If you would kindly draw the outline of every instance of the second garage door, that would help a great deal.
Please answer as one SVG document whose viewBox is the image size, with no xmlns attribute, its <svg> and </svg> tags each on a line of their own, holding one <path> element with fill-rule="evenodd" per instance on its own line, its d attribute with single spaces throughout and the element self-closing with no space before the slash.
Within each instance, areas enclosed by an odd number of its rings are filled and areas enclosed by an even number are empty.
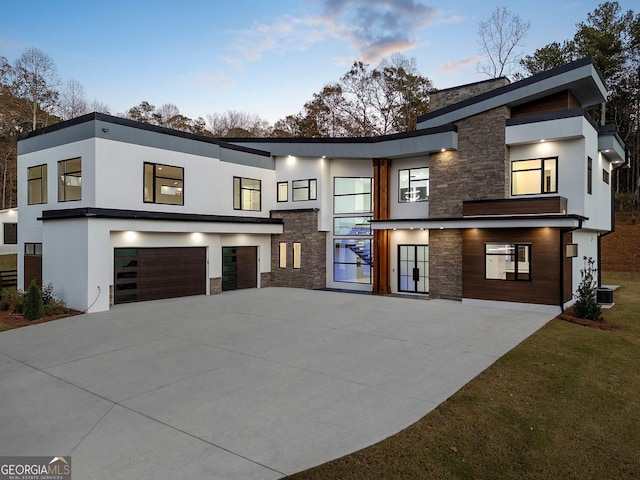
<svg viewBox="0 0 640 480">
<path fill-rule="evenodd" d="M 114 253 L 114 304 L 185 296 L 206 294 L 206 247 L 172 247 L 170 248 L 115 248 Z"/>
</svg>

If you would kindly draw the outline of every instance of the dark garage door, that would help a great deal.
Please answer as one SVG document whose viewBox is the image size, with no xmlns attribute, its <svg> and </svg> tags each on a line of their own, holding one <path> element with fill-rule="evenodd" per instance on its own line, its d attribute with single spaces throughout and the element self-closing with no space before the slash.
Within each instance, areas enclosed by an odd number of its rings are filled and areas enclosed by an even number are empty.
<svg viewBox="0 0 640 480">
<path fill-rule="evenodd" d="M 224 247 L 222 252 L 223 260 L 222 290 L 224 291 L 257 287 L 257 247 L 251 246 L 243 246 L 241 247 Z"/>
<path fill-rule="evenodd" d="M 171 248 L 115 248 L 114 253 L 114 300 L 114 304 L 185 296 L 206 294 L 206 247 L 173 247 Z"/>
</svg>

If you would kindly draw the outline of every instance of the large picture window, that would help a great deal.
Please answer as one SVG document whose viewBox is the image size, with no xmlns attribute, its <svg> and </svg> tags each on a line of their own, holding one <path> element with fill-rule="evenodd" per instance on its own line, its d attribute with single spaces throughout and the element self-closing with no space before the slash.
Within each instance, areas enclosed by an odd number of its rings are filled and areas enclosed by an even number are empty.
<svg viewBox="0 0 640 480">
<path fill-rule="evenodd" d="M 317 183 L 316 179 L 309 179 L 307 180 L 296 180 L 292 181 L 292 200 L 296 201 L 317 200 Z"/>
<path fill-rule="evenodd" d="M 261 211 L 261 182 L 260 180 L 237 177 L 233 177 L 233 199 L 234 209 L 238 210 L 257 211 Z"/>
<path fill-rule="evenodd" d="M 372 239 L 334 239 L 334 281 L 339 282 L 361 283 L 368 284 L 372 283 Z"/>
<path fill-rule="evenodd" d="M 399 203 L 405 203 L 427 201 L 429 197 L 429 167 L 424 167 L 422 168 L 399 170 Z"/>
<path fill-rule="evenodd" d="M 81 158 L 75 158 L 58 162 L 58 201 L 63 202 L 81 200 L 82 177 L 81 164 Z"/>
<path fill-rule="evenodd" d="M 513 281 L 531 281 L 531 244 L 505 243 L 487 243 L 485 246 L 485 279 L 489 279 Z"/>
<path fill-rule="evenodd" d="M 43 204 L 47 203 L 47 164 L 28 168 L 27 175 L 27 202 L 29 205 L 36 204 Z"/>
<path fill-rule="evenodd" d="M 144 163 L 144 202 L 175 205 L 183 205 L 184 171 L 183 167 L 179 167 L 150 163 Z"/>
<path fill-rule="evenodd" d="M 334 217 L 334 235 L 339 236 L 371 236 L 372 234 L 370 221 L 372 217 L 368 216 L 360 216 L 358 217 Z"/>
<path fill-rule="evenodd" d="M 520 160 L 511 162 L 511 179 L 512 195 L 525 195 L 551 193 L 557 193 L 557 157 L 552 158 L 547 158 L 527 160 Z"/>
<path fill-rule="evenodd" d="M 373 178 L 362 178 L 334 177 L 334 213 L 338 214 L 349 213 L 359 213 L 364 212 L 369 213 L 373 212 L 372 193 L 372 188 Z"/>
</svg>

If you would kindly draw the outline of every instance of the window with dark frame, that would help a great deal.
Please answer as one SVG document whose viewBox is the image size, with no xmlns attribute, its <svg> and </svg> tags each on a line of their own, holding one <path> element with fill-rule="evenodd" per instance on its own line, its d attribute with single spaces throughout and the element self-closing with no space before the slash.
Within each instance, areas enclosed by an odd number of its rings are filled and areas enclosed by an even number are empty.
<svg viewBox="0 0 640 480">
<path fill-rule="evenodd" d="M 235 210 L 254 211 L 261 211 L 261 180 L 238 177 L 233 177 L 233 206 Z"/>
<path fill-rule="evenodd" d="M 7 245 L 12 245 L 17 244 L 17 223 L 3 223 L 3 243 Z"/>
<path fill-rule="evenodd" d="M 143 200 L 146 203 L 151 203 L 175 205 L 184 205 L 184 199 L 183 193 L 184 187 L 184 168 L 167 165 L 144 162 L 144 177 Z"/>
<path fill-rule="evenodd" d="M 551 157 L 549 158 L 544 158 L 525 160 L 516 160 L 511 162 L 511 194 L 514 196 L 553 193 L 557 193 L 557 165 L 558 157 Z"/>
<path fill-rule="evenodd" d="M 399 184 L 399 202 L 403 203 L 421 202 L 429 200 L 429 167 L 420 167 L 422 168 L 405 169 L 399 170 L 398 174 Z"/>
<path fill-rule="evenodd" d="M 25 248 L 24 253 L 25 255 L 34 256 L 42 256 L 42 243 L 25 243 Z"/>
<path fill-rule="evenodd" d="M 591 157 L 587 157 L 587 192 L 588 194 L 592 194 L 593 174 L 593 162 Z"/>
<path fill-rule="evenodd" d="M 27 202 L 29 205 L 38 204 L 47 204 L 47 164 L 27 168 Z"/>
<path fill-rule="evenodd" d="M 305 180 L 296 180 L 292 181 L 292 201 L 298 201 L 317 200 L 317 179 L 307 179 Z"/>
<path fill-rule="evenodd" d="M 610 183 L 609 179 L 609 175 L 610 175 L 608 171 L 604 169 L 602 171 L 602 178 L 604 183 L 608 184 Z"/>
<path fill-rule="evenodd" d="M 81 200 L 82 181 L 81 158 L 75 158 L 58 162 L 58 201 L 61 202 Z"/>
<path fill-rule="evenodd" d="M 277 201 L 280 202 L 287 202 L 288 200 L 288 182 L 284 181 L 286 182 L 278 182 L 277 185 Z"/>
<path fill-rule="evenodd" d="M 369 177 L 334 177 L 334 214 L 364 213 L 373 213 L 373 179 Z"/>
<path fill-rule="evenodd" d="M 519 243 L 485 243 L 485 280 L 531 281 L 531 244 Z"/>
</svg>

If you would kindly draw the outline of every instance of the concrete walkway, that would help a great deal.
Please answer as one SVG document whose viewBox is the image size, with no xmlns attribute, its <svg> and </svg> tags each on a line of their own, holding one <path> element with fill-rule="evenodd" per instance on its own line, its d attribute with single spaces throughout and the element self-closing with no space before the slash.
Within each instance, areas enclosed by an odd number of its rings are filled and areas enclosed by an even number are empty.
<svg viewBox="0 0 640 480">
<path fill-rule="evenodd" d="M 551 318 L 539 313 L 467 307 L 454 301 L 419 300 L 294 289 L 270 288 L 118 306 L 107 312 L 77 316 L 0 333 L 0 455 L 71 455 L 74 479 L 276 479 L 360 449 L 389 436 L 414 423 Z"/>
</svg>

